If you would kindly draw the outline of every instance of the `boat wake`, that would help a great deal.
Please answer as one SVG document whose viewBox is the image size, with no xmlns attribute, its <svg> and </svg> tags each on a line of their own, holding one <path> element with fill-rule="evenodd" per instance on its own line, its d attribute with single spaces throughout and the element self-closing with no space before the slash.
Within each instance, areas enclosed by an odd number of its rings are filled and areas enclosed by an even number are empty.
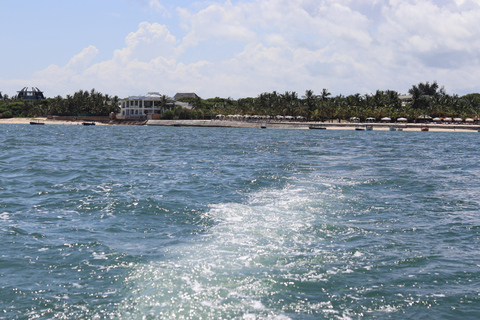
<svg viewBox="0 0 480 320">
<path fill-rule="evenodd" d="M 328 277 L 324 266 L 330 255 L 325 247 L 328 237 L 341 230 L 326 222 L 325 206 L 320 197 L 312 197 L 320 191 L 313 185 L 289 185 L 281 190 L 267 190 L 253 194 L 245 204 L 231 203 L 215 205 L 204 215 L 215 223 L 206 233 L 199 235 L 192 243 L 165 249 L 165 260 L 137 266 L 126 281 L 132 289 L 132 295 L 125 300 L 120 311 L 121 315 L 126 318 L 143 314 L 167 318 L 183 317 L 188 318 L 230 318 L 236 316 L 286 319 L 290 313 L 302 313 L 321 312 L 324 308 L 317 303 L 314 305 L 300 297 L 316 286 Z M 327 186 L 323 186 L 325 192 L 332 190 Z"/>
</svg>

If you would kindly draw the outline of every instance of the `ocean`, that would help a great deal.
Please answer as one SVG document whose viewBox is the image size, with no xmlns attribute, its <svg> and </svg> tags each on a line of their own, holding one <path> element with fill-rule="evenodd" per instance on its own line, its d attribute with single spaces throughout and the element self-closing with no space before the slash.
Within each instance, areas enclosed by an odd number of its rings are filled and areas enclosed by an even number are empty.
<svg viewBox="0 0 480 320">
<path fill-rule="evenodd" d="M 40 126 L 0 124 L 0 319 L 478 319 L 480 312 L 480 261 L 479 162 L 478 133 L 300 130 L 221 128 L 50 125 Z"/>
</svg>

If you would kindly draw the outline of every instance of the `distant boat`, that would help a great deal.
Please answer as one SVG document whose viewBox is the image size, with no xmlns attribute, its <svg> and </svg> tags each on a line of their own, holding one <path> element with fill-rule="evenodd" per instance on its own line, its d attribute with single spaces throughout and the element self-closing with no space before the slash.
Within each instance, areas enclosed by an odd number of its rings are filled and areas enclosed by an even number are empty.
<svg viewBox="0 0 480 320">
<path fill-rule="evenodd" d="M 389 131 L 396 131 L 397 130 L 394 126 L 390 126 L 389 129 Z"/>
<path fill-rule="evenodd" d="M 421 131 L 429 131 L 429 127 L 425 125 L 422 125 L 421 127 Z"/>
<path fill-rule="evenodd" d="M 326 130 L 326 129 L 325 125 L 321 124 L 311 124 L 310 126 L 309 124 L 309 129 L 325 130 Z"/>
<path fill-rule="evenodd" d="M 30 121 L 30 125 L 43 125 L 45 124 L 43 119 L 32 119 L 34 120 Z"/>
<path fill-rule="evenodd" d="M 95 122 L 83 122 L 82 124 L 85 126 L 94 126 L 95 124 Z"/>
<path fill-rule="evenodd" d="M 261 123 L 260 129 L 261 128 L 262 129 L 266 129 L 267 128 L 267 124 L 265 123 Z"/>
<path fill-rule="evenodd" d="M 366 125 L 366 130 L 369 131 L 373 131 L 373 125 Z"/>
<path fill-rule="evenodd" d="M 355 130 L 358 131 L 365 131 L 365 126 L 361 125 L 356 125 Z"/>
</svg>

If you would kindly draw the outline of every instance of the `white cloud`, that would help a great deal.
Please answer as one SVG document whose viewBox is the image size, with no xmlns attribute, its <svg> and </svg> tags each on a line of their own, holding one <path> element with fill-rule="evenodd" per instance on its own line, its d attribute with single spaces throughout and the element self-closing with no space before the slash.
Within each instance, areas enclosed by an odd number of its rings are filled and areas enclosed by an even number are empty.
<svg viewBox="0 0 480 320">
<path fill-rule="evenodd" d="M 432 0 L 380 0 L 376 1 L 330 0 L 253 0 L 237 2 L 212 2 L 200 9 L 176 8 L 180 21 L 173 19 L 184 28 L 185 34 L 177 38 L 171 32 L 173 26 L 156 23 L 141 22 L 136 30 L 125 36 L 125 47 L 116 49 L 111 60 L 89 65 L 99 51 L 93 46 L 86 48 L 64 67 L 52 66 L 34 75 L 53 88 L 70 88 L 69 92 L 89 87 L 120 96 L 156 91 L 171 95 L 178 91 L 195 91 L 203 97 L 223 96 L 228 97 L 254 96 L 265 91 L 295 91 L 303 93 L 306 88 L 318 91 L 325 87 L 335 94 L 365 93 L 380 89 L 391 89 L 404 92 L 420 81 L 437 81 L 452 91 L 480 91 L 475 86 L 480 63 L 477 58 L 480 47 L 480 40 L 476 38 L 480 31 L 480 1 L 468 0 L 445 0 L 441 6 Z M 151 6 L 163 10 L 163 6 L 157 1 L 150 1 Z"/>
<path fill-rule="evenodd" d="M 80 72 L 84 70 L 91 62 L 99 52 L 97 48 L 96 47 L 92 45 L 82 50 L 82 52 L 74 56 L 69 62 L 66 66 L 66 68 L 75 71 Z"/>
<path fill-rule="evenodd" d="M 168 11 L 159 1 L 160 0 L 150 0 L 149 3 L 149 7 L 160 13 L 165 17 L 169 17 L 170 15 Z"/>
<path fill-rule="evenodd" d="M 178 55 L 178 51 L 175 46 L 177 41 L 175 37 L 171 35 L 166 26 L 155 23 L 151 23 L 144 22 L 139 25 L 139 29 L 135 32 L 131 32 L 126 38 L 126 46 L 124 49 L 116 51 L 115 54 L 120 60 L 124 61 L 137 60 L 147 62 L 153 59 L 161 56 L 167 59 L 173 59 Z"/>
</svg>

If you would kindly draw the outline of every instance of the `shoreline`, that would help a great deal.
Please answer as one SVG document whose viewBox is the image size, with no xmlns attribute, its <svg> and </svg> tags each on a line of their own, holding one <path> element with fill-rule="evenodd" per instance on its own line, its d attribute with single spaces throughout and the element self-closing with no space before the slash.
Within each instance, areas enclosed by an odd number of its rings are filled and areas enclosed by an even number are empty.
<svg viewBox="0 0 480 320">
<path fill-rule="evenodd" d="M 309 125 L 316 125 L 320 124 L 324 125 L 327 130 L 355 130 L 355 127 L 359 125 L 364 126 L 368 124 L 364 123 L 331 123 L 309 122 L 251 122 L 223 120 L 148 120 L 146 126 L 163 126 L 208 127 L 220 127 L 243 128 L 261 128 L 261 126 L 266 124 L 266 129 L 309 129 Z M 427 124 L 429 131 L 436 132 L 478 132 L 480 125 L 468 125 L 446 124 Z M 403 131 L 421 131 L 421 127 L 426 124 L 412 123 L 367 123 L 373 126 L 373 131 L 389 131 L 390 126 L 395 126 L 403 129 Z"/>
<path fill-rule="evenodd" d="M 30 122 L 39 119 L 46 125 L 51 125 L 49 124 L 58 125 L 81 125 L 85 122 L 94 122 L 96 126 L 97 125 L 108 125 L 108 123 L 104 123 L 96 121 L 78 120 L 59 120 L 49 119 L 42 117 L 39 117 L 35 118 L 0 118 L 0 124 L 30 124 Z"/>
<path fill-rule="evenodd" d="M 320 124 L 325 126 L 327 130 L 354 130 L 358 123 L 340 123 L 300 122 L 253 122 L 222 120 L 149 120 L 144 124 L 147 126 L 206 127 L 255 128 L 259 128 L 266 123 L 266 129 L 309 129 L 309 125 Z M 427 124 L 429 131 L 436 132 L 478 132 L 480 125 L 460 124 Z M 401 127 L 405 131 L 421 131 L 420 127 L 425 124 L 411 123 L 396 123 L 367 123 L 373 127 L 373 131 L 388 131 L 391 126 Z M 42 119 L 45 125 L 82 125 L 83 122 L 93 122 L 97 125 L 120 125 L 116 123 L 111 124 L 98 121 L 74 120 L 58 120 L 43 118 L 34 118 L 37 119 Z M 31 118 L 0 118 L 0 124 L 30 124 Z M 366 123 L 361 123 L 363 127 Z"/>
</svg>

